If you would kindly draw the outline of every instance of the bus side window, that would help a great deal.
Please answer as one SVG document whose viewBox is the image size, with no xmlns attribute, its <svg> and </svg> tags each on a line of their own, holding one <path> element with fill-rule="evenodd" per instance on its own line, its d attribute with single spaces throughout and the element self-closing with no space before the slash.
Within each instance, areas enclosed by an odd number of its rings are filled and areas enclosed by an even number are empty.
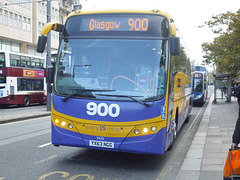
<svg viewBox="0 0 240 180">
<path fill-rule="evenodd" d="M 26 63 L 25 67 L 31 67 L 31 61 L 30 57 L 26 57 Z"/>
<path fill-rule="evenodd" d="M 21 57 L 21 65 L 19 66 L 24 67 L 26 67 L 26 63 L 27 65 L 26 61 L 26 57 L 22 56 Z"/>
<path fill-rule="evenodd" d="M 33 80 L 32 79 L 31 90 L 37 90 L 36 87 L 36 82 L 37 81 Z"/>
<path fill-rule="evenodd" d="M 41 59 L 39 59 L 40 63 L 40 68 L 43 69 L 44 68 L 43 63 L 44 65 L 44 61 Z"/>
<path fill-rule="evenodd" d="M 21 67 L 21 61 L 19 60 L 17 60 L 17 66 L 20 67 Z"/>
<path fill-rule="evenodd" d="M 17 61 L 19 57 L 19 56 L 11 54 L 10 55 L 10 66 L 17 66 Z"/>
</svg>

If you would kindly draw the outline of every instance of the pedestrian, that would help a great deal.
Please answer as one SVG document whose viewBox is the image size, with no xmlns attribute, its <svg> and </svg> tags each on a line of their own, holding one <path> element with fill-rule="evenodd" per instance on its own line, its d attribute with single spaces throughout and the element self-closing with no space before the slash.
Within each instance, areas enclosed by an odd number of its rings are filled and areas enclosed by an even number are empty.
<svg viewBox="0 0 240 180">
<path fill-rule="evenodd" d="M 236 94 L 238 103 L 239 110 L 238 114 L 238 118 L 240 118 L 240 85 L 239 83 Z"/>
<path fill-rule="evenodd" d="M 232 142 L 231 149 L 235 150 L 240 142 L 240 84 L 239 84 L 237 89 L 238 89 L 236 93 L 237 93 L 238 109 L 239 109 L 237 122 L 236 123 L 234 131 L 232 138 Z"/>
<path fill-rule="evenodd" d="M 237 93 L 238 87 L 236 83 L 233 88 L 233 96 L 236 97 L 237 97 Z"/>
<path fill-rule="evenodd" d="M 236 124 L 232 138 L 232 142 L 231 149 L 234 150 L 238 147 L 238 145 L 240 142 L 240 119 L 238 116 L 238 119 L 236 123 Z"/>
</svg>

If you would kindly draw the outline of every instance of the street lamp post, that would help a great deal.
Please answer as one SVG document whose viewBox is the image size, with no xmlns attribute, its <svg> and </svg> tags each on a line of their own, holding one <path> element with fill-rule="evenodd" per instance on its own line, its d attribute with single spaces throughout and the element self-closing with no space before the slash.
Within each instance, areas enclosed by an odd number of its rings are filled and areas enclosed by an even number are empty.
<svg viewBox="0 0 240 180">
<path fill-rule="evenodd" d="M 46 63 L 46 67 L 47 69 L 50 65 L 51 67 L 51 34 L 50 31 L 47 35 L 47 54 Z M 51 83 L 47 82 L 47 111 L 51 111 L 51 94 L 52 90 Z M 47 23 L 50 22 L 51 22 L 51 0 L 47 0 Z"/>
</svg>

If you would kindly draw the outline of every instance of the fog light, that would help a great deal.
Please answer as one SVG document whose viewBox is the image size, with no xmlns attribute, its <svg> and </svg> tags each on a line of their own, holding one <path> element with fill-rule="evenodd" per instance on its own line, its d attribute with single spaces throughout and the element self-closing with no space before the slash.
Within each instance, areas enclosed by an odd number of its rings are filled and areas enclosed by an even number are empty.
<svg viewBox="0 0 240 180">
<path fill-rule="evenodd" d="M 55 123 L 58 124 L 59 123 L 59 119 L 55 119 Z"/>
<path fill-rule="evenodd" d="M 137 129 L 135 129 L 134 132 L 136 135 L 139 134 L 139 130 Z"/>
<path fill-rule="evenodd" d="M 74 125 L 70 124 L 67 126 L 71 129 L 74 127 L 72 126 Z"/>
<path fill-rule="evenodd" d="M 155 126 L 152 126 L 151 129 L 154 133 L 157 129 Z"/>
<path fill-rule="evenodd" d="M 148 131 L 147 127 L 146 129 L 145 127 L 143 130 L 144 133 L 147 133 Z"/>
<path fill-rule="evenodd" d="M 64 121 L 60 124 L 63 126 L 67 125 L 66 124 L 66 122 Z"/>
</svg>

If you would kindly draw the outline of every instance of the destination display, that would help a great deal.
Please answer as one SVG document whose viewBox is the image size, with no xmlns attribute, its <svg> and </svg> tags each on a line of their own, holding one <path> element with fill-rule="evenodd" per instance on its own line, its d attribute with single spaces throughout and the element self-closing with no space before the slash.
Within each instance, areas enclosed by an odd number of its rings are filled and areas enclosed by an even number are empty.
<svg viewBox="0 0 240 180">
<path fill-rule="evenodd" d="M 148 18 L 130 17 L 93 17 L 91 18 L 83 18 L 82 21 L 80 29 L 80 31 L 147 31 L 148 29 Z"/>
<path fill-rule="evenodd" d="M 165 37 L 169 37 L 170 30 L 169 29 L 169 21 L 165 17 L 160 15 L 138 14 L 90 14 L 92 15 L 87 15 L 73 16 L 68 19 L 65 26 L 63 33 L 64 36 L 69 38 L 74 37 L 92 37 L 90 36 L 97 37 L 118 37 L 116 36 L 123 37 L 154 37 L 158 38 Z"/>
<path fill-rule="evenodd" d="M 202 74 L 200 73 L 195 73 L 195 77 L 202 77 Z"/>
</svg>

